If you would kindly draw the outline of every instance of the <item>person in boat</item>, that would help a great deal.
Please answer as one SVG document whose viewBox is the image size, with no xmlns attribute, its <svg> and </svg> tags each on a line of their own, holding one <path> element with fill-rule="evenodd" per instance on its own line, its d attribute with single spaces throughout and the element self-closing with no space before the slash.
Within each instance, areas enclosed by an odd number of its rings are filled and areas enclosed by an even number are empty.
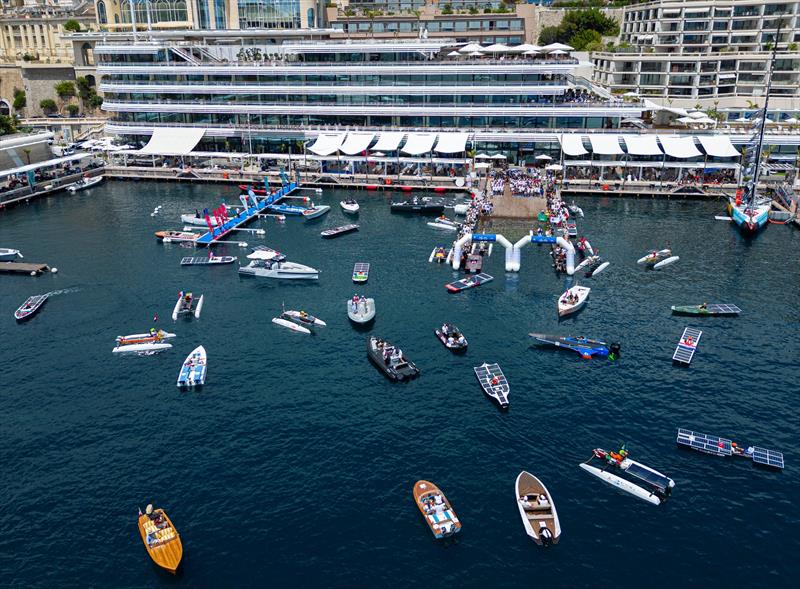
<svg viewBox="0 0 800 589">
<path fill-rule="evenodd" d="M 455 341 L 452 335 L 448 335 L 447 340 L 447 345 L 449 346 L 453 346 L 455 343 Z"/>
<path fill-rule="evenodd" d="M 495 386 L 499 384 L 499 379 L 496 375 L 492 377 L 491 382 L 490 380 L 491 385 Z"/>
<path fill-rule="evenodd" d="M 708 303 L 704 302 L 698 307 L 702 310 L 707 310 L 708 306 Z"/>
<path fill-rule="evenodd" d="M 304 311 L 301 310 L 299 316 L 300 314 L 300 319 L 305 321 L 306 320 L 308 319 L 308 314 Z"/>
</svg>

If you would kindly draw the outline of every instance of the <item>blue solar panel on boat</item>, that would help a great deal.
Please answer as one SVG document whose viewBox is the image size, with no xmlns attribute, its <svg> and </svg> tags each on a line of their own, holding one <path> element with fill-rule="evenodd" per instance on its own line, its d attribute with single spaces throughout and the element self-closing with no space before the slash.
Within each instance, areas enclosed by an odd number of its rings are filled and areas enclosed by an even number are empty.
<svg viewBox="0 0 800 589">
<path fill-rule="evenodd" d="M 696 450 L 707 453 L 728 456 L 732 454 L 732 444 L 731 440 L 679 428 L 678 433 L 677 443 L 683 445 L 688 446 Z"/>
<path fill-rule="evenodd" d="M 754 447 L 753 449 L 752 458 L 755 463 L 782 469 L 784 468 L 784 463 L 783 454 L 780 452 L 774 451 L 759 447 Z"/>
<path fill-rule="evenodd" d="M 625 470 L 630 474 L 655 486 L 663 490 L 667 489 L 671 479 L 642 466 L 634 463 L 629 465 Z"/>
</svg>

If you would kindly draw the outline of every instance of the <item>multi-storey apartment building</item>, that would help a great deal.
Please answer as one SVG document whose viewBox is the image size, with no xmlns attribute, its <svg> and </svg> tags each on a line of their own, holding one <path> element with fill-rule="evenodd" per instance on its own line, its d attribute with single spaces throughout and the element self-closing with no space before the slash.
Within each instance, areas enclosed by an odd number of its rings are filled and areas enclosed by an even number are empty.
<svg viewBox="0 0 800 589">
<path fill-rule="evenodd" d="M 800 2 L 796 0 L 661 0 L 625 7 L 619 45 L 612 51 L 592 53 L 596 82 L 617 93 L 634 92 L 643 96 L 668 99 L 676 105 L 715 104 L 722 108 L 739 108 L 763 95 L 772 50 L 777 44 L 778 54 L 773 77 L 772 104 L 776 109 L 795 110 L 800 106 Z"/>
</svg>

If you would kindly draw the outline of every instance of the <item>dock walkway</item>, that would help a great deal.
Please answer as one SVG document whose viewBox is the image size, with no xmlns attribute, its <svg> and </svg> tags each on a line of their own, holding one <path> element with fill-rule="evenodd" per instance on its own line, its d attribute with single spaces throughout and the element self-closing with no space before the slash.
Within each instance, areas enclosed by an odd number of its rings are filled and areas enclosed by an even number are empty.
<svg viewBox="0 0 800 589">
<path fill-rule="evenodd" d="M 29 274 L 33 273 L 38 275 L 50 270 L 49 266 L 47 264 L 39 263 L 6 262 L 0 262 L 0 272 L 11 273 L 20 273 Z"/>
</svg>

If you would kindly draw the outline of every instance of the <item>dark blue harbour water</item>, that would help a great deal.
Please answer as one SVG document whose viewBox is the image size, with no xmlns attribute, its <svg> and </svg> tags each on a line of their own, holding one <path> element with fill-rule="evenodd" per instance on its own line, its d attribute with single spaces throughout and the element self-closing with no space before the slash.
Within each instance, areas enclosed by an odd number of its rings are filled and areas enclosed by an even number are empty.
<svg viewBox="0 0 800 589">
<path fill-rule="evenodd" d="M 442 286 L 457 277 L 448 269 L 426 262 L 432 247 L 447 240 L 417 217 L 390 215 L 384 195 L 359 193 L 361 232 L 326 242 L 318 231 L 350 221 L 338 208 L 341 192 L 314 199 L 334 207 L 327 217 L 313 222 L 264 220 L 266 239 L 241 235 L 251 246 L 262 242 L 322 271 L 318 284 L 238 278 L 235 267 L 181 268 L 178 260 L 194 250 L 156 243 L 154 230 L 180 227 L 178 215 L 235 196 L 231 187 L 111 182 L 77 196 L 51 198 L 0 213 L 0 246 L 20 248 L 28 261 L 42 261 L 60 269 L 56 276 L 0 276 L 0 331 L 3 341 L 0 554 L 1 585 L 32 587 L 272 586 L 325 587 L 407 587 L 425 582 L 445 587 L 658 587 L 701 584 L 706 587 L 789 587 L 798 577 L 798 420 L 796 412 L 800 271 L 796 263 L 800 232 L 774 224 L 750 243 L 712 215 L 722 213 L 719 203 L 614 199 L 579 200 L 587 216 L 578 226 L 613 264 L 603 275 L 581 282 L 593 287 L 589 305 L 577 318 L 558 323 L 554 301 L 567 282 L 553 274 L 544 247 L 525 249 L 520 274 L 504 274 L 502 250 L 494 253 L 486 268 L 496 281 L 461 294 L 449 295 Z M 667 504 L 657 508 L 613 489 L 577 468 L 595 446 L 611 447 L 626 441 L 633 457 L 673 477 L 677 488 Z M 372 331 L 400 345 L 423 372 L 410 384 L 391 385 L 366 359 L 364 333 L 352 329 L 343 302 L 355 292 L 350 275 L 355 261 L 372 263 L 370 281 L 358 291 L 376 297 L 378 316 Z M 563 529 L 560 545 L 540 550 L 523 533 L 512 486 L 521 468 L 542 477 L 555 497 Z M 673 442 L 678 425 L 782 450 L 788 466 L 783 474 L 760 471 L 744 460 L 722 459 L 678 450 Z M 185 551 L 181 574 L 175 579 L 153 567 L 137 534 L 136 515 L 150 501 L 165 508 L 182 534 Z M 412 484 L 423 477 L 442 486 L 465 526 L 455 546 L 435 543 L 410 497 Z M 615 363 L 530 346 L 528 331 L 583 334 L 622 342 L 622 357 Z M 159 326 L 178 333 L 173 349 L 152 358 L 112 357 L 115 336 L 147 330 L 157 312 Z M 499 361 L 511 384 L 511 409 L 502 414 L 481 394 L 471 366 Z M 174 383 L 185 354 L 202 342 L 209 354 L 208 383 L 201 392 L 180 393 Z M 271 324 L 283 304 L 321 316 L 329 325 L 310 338 Z M 698 320 L 670 316 L 670 304 L 733 302 L 743 309 L 742 317 Z M 201 320 L 172 322 L 168 315 L 181 288 L 207 295 Z M 669 358 L 687 324 L 705 331 L 691 368 L 674 367 Z M 53 297 L 32 321 L 16 326 L 12 312 L 28 295 L 74 286 L 78 291 Z M 433 329 L 445 319 L 462 327 L 471 343 L 466 356 L 453 356 L 434 338 Z M 645 271 L 634 263 L 647 250 L 669 242 L 681 261 L 662 272 Z M 496 223 L 514 241 L 522 229 Z M 217 251 L 244 256 L 247 250 L 225 245 Z"/>
</svg>

